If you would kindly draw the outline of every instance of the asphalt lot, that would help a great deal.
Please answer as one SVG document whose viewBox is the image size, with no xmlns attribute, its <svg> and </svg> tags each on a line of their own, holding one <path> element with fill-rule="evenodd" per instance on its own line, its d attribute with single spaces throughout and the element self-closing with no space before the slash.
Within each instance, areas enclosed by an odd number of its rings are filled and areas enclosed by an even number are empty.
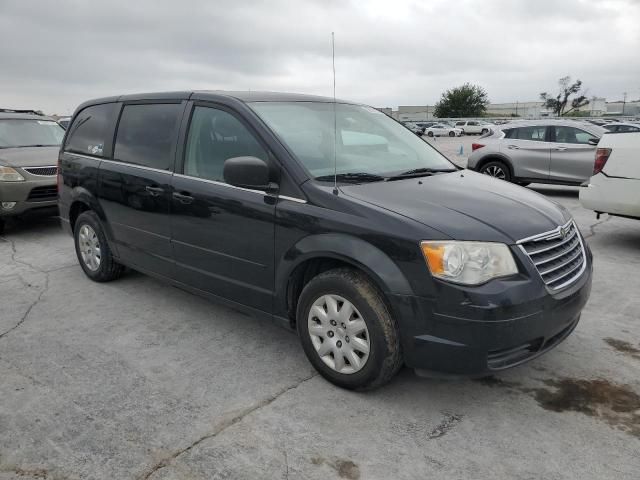
<svg viewBox="0 0 640 480">
<path fill-rule="evenodd" d="M 18 223 L 0 238 L 0 480 L 45 479 L 351 479 L 495 478 L 550 479 L 639 479 L 640 461 L 640 222 L 606 217 L 599 219 L 580 207 L 575 188 L 532 187 L 570 208 L 596 256 L 592 296 L 574 333 L 554 351 L 522 367 L 482 380 L 437 380 L 417 378 L 406 368 L 389 386 L 365 394 L 340 390 L 316 375 L 306 359 L 295 335 L 134 272 L 111 284 L 97 284 L 86 279 L 76 261 L 71 238 L 62 232 L 55 218 Z M 434 142 L 462 165 L 474 137 L 439 139 Z M 456 156 L 463 141 L 465 156 Z"/>
</svg>

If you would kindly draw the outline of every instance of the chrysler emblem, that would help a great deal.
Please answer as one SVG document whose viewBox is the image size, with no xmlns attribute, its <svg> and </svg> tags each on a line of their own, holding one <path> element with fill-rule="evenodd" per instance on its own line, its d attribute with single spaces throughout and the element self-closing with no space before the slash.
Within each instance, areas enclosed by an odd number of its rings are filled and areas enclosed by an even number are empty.
<svg viewBox="0 0 640 480">
<path fill-rule="evenodd" d="M 561 227 L 559 233 L 562 239 L 565 239 L 567 236 L 569 232 L 569 227 Z"/>
</svg>

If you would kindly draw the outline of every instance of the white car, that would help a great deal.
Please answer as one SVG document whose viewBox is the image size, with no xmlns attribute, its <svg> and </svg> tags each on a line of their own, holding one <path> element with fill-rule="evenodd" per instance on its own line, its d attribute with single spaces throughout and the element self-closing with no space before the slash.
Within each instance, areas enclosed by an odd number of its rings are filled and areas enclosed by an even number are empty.
<svg viewBox="0 0 640 480">
<path fill-rule="evenodd" d="M 456 136 L 460 136 L 464 133 L 461 129 L 440 123 L 437 123 L 425 129 L 424 134 L 430 137 L 445 136 L 455 137 Z"/>
<path fill-rule="evenodd" d="M 593 210 L 598 214 L 605 213 L 612 215 L 640 219 L 640 132 L 634 133 L 616 134 L 608 133 L 604 135 L 599 142 L 595 157 L 594 174 L 580 189 L 579 196 L 582 206 L 588 209 Z"/>
<path fill-rule="evenodd" d="M 464 134 L 485 134 L 489 132 L 495 125 L 483 121 L 477 120 L 472 120 L 470 121 L 459 121 L 455 123 L 455 127 L 462 130 Z"/>
</svg>

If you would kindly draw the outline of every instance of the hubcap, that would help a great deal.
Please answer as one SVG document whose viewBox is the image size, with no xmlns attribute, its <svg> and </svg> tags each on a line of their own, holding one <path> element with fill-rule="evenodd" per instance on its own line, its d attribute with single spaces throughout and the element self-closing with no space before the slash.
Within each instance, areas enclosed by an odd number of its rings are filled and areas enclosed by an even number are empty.
<svg viewBox="0 0 640 480">
<path fill-rule="evenodd" d="M 487 175 L 504 180 L 506 177 L 506 175 L 504 171 L 501 167 L 494 165 L 493 165 L 484 170 L 484 172 Z"/>
<path fill-rule="evenodd" d="M 79 247 L 82 259 L 87 268 L 92 271 L 96 271 L 99 269 L 101 261 L 101 247 L 96 233 L 91 226 L 85 224 L 80 228 L 79 235 Z"/>
<path fill-rule="evenodd" d="M 344 374 L 352 374 L 362 369 L 366 363 L 370 352 L 370 340 L 366 323 L 354 305 L 346 299 L 337 295 L 329 294 L 319 298 L 313 303 L 308 316 L 308 329 L 312 343 L 322 361 L 334 371 Z"/>
</svg>

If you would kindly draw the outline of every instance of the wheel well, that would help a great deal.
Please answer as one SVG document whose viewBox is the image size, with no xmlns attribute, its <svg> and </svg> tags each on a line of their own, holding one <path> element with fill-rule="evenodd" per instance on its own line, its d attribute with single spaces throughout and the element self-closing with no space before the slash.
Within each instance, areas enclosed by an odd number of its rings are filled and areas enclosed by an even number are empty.
<svg viewBox="0 0 640 480">
<path fill-rule="evenodd" d="M 71 206 L 69 216 L 70 225 L 73 232 L 77 218 L 80 214 L 91 209 L 86 203 L 79 201 L 75 201 Z"/>
<path fill-rule="evenodd" d="M 353 264 L 339 259 L 328 257 L 311 258 L 303 262 L 294 269 L 289 278 L 286 295 L 287 303 L 287 312 L 290 322 L 291 328 L 295 327 L 296 312 L 300 295 L 303 289 L 313 278 L 322 273 L 337 268 L 344 267 L 358 271 L 371 280 L 374 286 L 380 290 L 378 283 L 364 270 Z M 387 299 L 382 295 L 383 300 L 388 304 Z M 390 306 L 387 306 L 391 312 Z"/>
<path fill-rule="evenodd" d="M 483 166 L 490 162 L 494 161 L 498 161 L 506 165 L 510 172 L 511 177 L 513 178 L 514 174 L 513 168 L 510 162 L 503 157 L 495 156 L 487 156 L 478 162 L 476 166 L 476 171 L 480 171 Z"/>
</svg>

